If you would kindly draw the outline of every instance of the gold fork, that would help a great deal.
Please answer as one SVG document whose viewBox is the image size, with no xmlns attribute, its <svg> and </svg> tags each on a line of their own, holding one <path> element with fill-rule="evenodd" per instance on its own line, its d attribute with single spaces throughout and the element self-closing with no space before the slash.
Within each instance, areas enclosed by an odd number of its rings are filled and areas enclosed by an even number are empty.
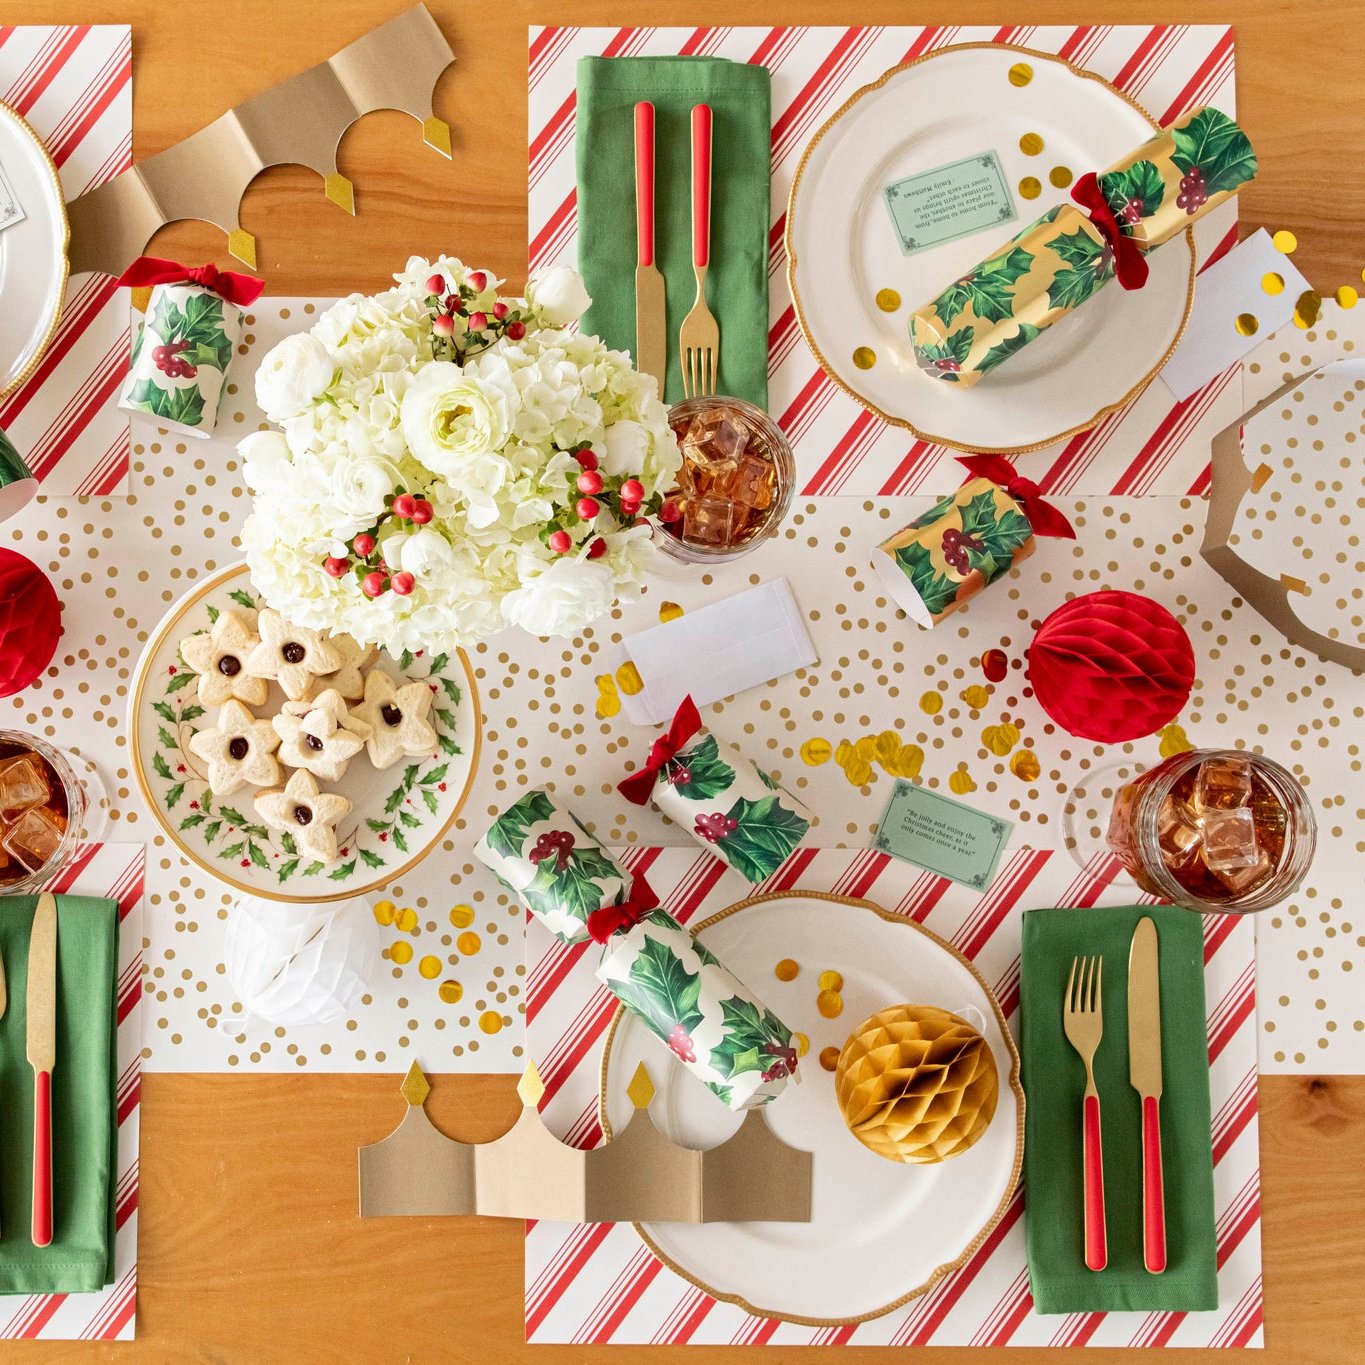
<svg viewBox="0 0 1365 1365">
<path fill-rule="evenodd" d="M 1085 1064 L 1086 1080 L 1083 1103 L 1083 1151 L 1085 1264 L 1093 1271 L 1103 1270 L 1107 1263 L 1107 1250 L 1100 1103 L 1093 1072 L 1093 1058 L 1103 1036 L 1102 993 L 1102 957 L 1076 957 L 1073 961 L 1066 991 L 1063 1014 L 1065 1036 Z"/>
<path fill-rule="evenodd" d="M 717 322 L 707 304 L 705 285 L 710 253 L 710 221 L 712 134 L 712 109 L 704 103 L 692 107 L 692 231 L 693 259 L 697 290 L 694 305 L 683 321 L 680 331 L 680 350 L 685 397 L 715 394 L 719 360 L 719 331 Z"/>
</svg>

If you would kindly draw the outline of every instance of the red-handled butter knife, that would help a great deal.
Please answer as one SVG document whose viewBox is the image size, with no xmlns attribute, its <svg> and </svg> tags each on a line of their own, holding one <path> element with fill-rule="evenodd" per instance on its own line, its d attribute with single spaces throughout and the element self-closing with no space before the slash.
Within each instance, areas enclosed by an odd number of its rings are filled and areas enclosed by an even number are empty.
<svg viewBox="0 0 1365 1365">
<path fill-rule="evenodd" d="M 1128 975 L 1128 1026 L 1131 1084 L 1141 1097 L 1142 1117 L 1144 1263 L 1149 1273 L 1162 1273 L 1167 1267 L 1167 1257 L 1160 1119 L 1162 1080 L 1159 959 L 1158 937 L 1155 922 L 1146 915 L 1137 924 L 1131 942 Z"/>
<path fill-rule="evenodd" d="M 54 896 L 46 893 L 39 897 L 31 930 L 28 955 L 26 1003 L 27 1059 L 35 1074 L 32 1217 L 32 1243 L 45 1248 L 53 1238 L 52 1081 L 55 1057 L 56 1003 L 57 906 Z"/>
</svg>

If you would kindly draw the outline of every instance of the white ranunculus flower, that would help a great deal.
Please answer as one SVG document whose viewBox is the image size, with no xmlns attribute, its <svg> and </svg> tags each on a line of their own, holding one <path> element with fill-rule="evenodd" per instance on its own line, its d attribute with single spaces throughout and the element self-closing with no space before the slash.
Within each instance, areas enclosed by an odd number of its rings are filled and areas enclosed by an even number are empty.
<svg viewBox="0 0 1365 1365">
<path fill-rule="evenodd" d="M 440 577 L 453 569 L 455 565 L 455 552 L 450 543 L 438 532 L 428 527 L 422 527 L 413 533 L 405 536 L 397 550 L 399 567 L 422 581 Z"/>
<path fill-rule="evenodd" d="M 289 445 L 283 434 L 277 431 L 258 431 L 250 434 L 238 443 L 237 450 L 242 462 L 242 473 L 245 484 L 255 493 L 268 492 L 277 487 L 281 481 L 288 478 L 291 453 Z"/>
<path fill-rule="evenodd" d="M 333 471 L 331 492 L 334 503 L 343 513 L 369 526 L 385 511 L 385 499 L 392 494 L 400 478 L 399 471 L 388 461 L 376 458 L 353 457 L 340 462 Z"/>
<path fill-rule="evenodd" d="M 610 477 L 623 477 L 638 476 L 643 472 L 645 460 L 651 448 L 651 438 L 646 428 L 634 420 L 624 420 L 613 423 L 606 428 L 603 444 L 605 449 L 603 468 Z"/>
<path fill-rule="evenodd" d="M 531 309 L 543 322 L 553 327 L 560 327 L 576 321 L 590 305 L 591 299 L 578 272 L 569 266 L 556 265 L 534 275 L 527 282 L 527 298 Z"/>
<path fill-rule="evenodd" d="M 332 381 L 336 367 L 332 357 L 324 345 L 312 334 L 306 332 L 287 337 L 268 352 L 257 371 L 255 386 L 257 402 L 268 417 L 279 422 L 300 415 L 327 390 Z"/>
<path fill-rule="evenodd" d="M 564 557 L 557 560 L 523 586 L 507 594 L 503 600 L 503 614 L 508 624 L 517 626 L 537 636 L 574 636 L 610 609 L 617 595 L 612 572 L 606 565 L 585 559 Z"/>
<path fill-rule="evenodd" d="M 429 469 L 454 481 L 460 476 L 462 466 L 470 457 L 495 453 L 507 440 L 511 426 L 508 400 L 501 386 L 482 382 L 479 377 L 450 362 L 432 362 L 417 373 L 403 398 L 401 412 L 402 431 L 412 455 Z"/>
</svg>

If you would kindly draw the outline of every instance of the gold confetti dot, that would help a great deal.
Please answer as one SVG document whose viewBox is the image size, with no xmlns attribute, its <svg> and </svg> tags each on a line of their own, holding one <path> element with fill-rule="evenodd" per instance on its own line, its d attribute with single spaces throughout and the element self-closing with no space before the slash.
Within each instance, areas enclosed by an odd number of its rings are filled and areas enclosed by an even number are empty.
<svg viewBox="0 0 1365 1365">
<path fill-rule="evenodd" d="M 388 926 L 393 924 L 396 912 L 396 908 L 393 902 L 388 900 L 381 900 L 375 904 L 373 912 L 376 920 L 381 926 Z"/>
<path fill-rule="evenodd" d="M 596 704 L 596 713 L 599 719 L 608 719 L 620 713 L 621 705 L 615 681 L 609 673 L 596 677 L 599 693 Z"/>
<path fill-rule="evenodd" d="M 638 695 L 643 689 L 643 682 L 636 666 L 633 661 L 628 660 L 616 670 L 615 681 L 620 693 L 631 696 Z"/>
<path fill-rule="evenodd" d="M 1055 166 L 1049 173 L 1049 181 L 1056 188 L 1066 188 L 1071 185 L 1074 178 L 1072 171 L 1066 166 Z"/>
<path fill-rule="evenodd" d="M 413 949 L 409 943 L 402 941 L 398 941 L 391 946 L 389 953 L 391 960 L 400 964 L 405 964 L 411 961 L 413 954 Z"/>
<path fill-rule="evenodd" d="M 831 969 L 821 972 L 818 978 L 818 984 L 821 991 L 840 992 L 844 984 L 844 980 L 840 972 Z"/>
<path fill-rule="evenodd" d="M 1010 760 L 1009 766 L 1012 773 L 1024 781 L 1033 782 L 1039 777 L 1041 770 L 1040 762 L 1033 750 L 1025 748 L 1015 753 Z"/>
<path fill-rule="evenodd" d="M 890 313 L 896 311 L 901 305 L 901 296 L 896 290 L 889 288 L 883 288 L 876 293 L 875 298 L 876 306 L 882 311 Z"/>
<path fill-rule="evenodd" d="M 1019 148 L 1025 155 L 1034 156 L 1041 153 L 1045 144 L 1041 135 L 1036 132 L 1027 132 L 1019 138 Z"/>
<path fill-rule="evenodd" d="M 845 765 L 853 752 L 853 746 L 846 740 L 841 740 L 836 748 L 834 756 L 835 762 L 841 767 Z"/>
<path fill-rule="evenodd" d="M 976 790 L 977 784 L 968 772 L 964 768 L 959 768 L 952 773 L 948 780 L 948 785 L 953 794 L 964 795 Z"/>
<path fill-rule="evenodd" d="M 394 921 L 395 926 L 401 933 L 411 933 L 418 927 L 418 918 L 416 912 L 412 908 L 406 907 L 398 911 Z"/>
<path fill-rule="evenodd" d="M 919 704 L 922 711 L 929 715 L 935 715 L 941 711 L 943 703 L 941 695 L 936 691 L 928 691 L 921 696 Z"/>
<path fill-rule="evenodd" d="M 1168 758 L 1180 753 L 1191 751 L 1194 747 L 1182 726 L 1178 724 L 1169 724 L 1161 730 L 1159 750 L 1161 757 Z"/>
<path fill-rule="evenodd" d="M 843 998 L 837 990 L 826 989 L 820 991 L 817 997 L 817 1009 L 824 1018 L 836 1018 L 843 1012 Z"/>
<path fill-rule="evenodd" d="M 982 743 L 991 753 L 1002 757 L 1010 752 L 1019 741 L 1020 733 L 1017 727 L 1011 723 L 1006 722 L 999 725 L 986 727 L 982 732 Z"/>
<path fill-rule="evenodd" d="M 980 684 L 973 684 L 964 689 L 960 694 L 963 701 L 973 710 L 980 710 L 989 702 L 991 693 L 988 688 Z"/>
<path fill-rule="evenodd" d="M 1268 272 L 1262 277 L 1261 286 L 1265 294 L 1272 296 L 1282 293 L 1285 286 L 1285 282 L 1283 276 L 1277 272 Z"/>
<path fill-rule="evenodd" d="M 888 770 L 897 777 L 912 778 L 918 776 L 922 767 L 925 754 L 919 745 L 904 745 L 894 763 Z"/>
<path fill-rule="evenodd" d="M 1042 186 L 1040 181 L 1036 177 L 1028 176 L 1021 179 L 1018 185 L 1018 191 L 1021 197 L 1027 200 L 1035 199 L 1041 194 Z"/>
<path fill-rule="evenodd" d="M 1234 325 L 1237 332 L 1241 335 L 1247 337 L 1254 336 L 1259 329 L 1259 321 L 1253 313 L 1243 312 L 1236 317 Z"/>
<path fill-rule="evenodd" d="M 457 949 L 462 956 L 469 956 L 478 953 L 481 947 L 481 938 L 477 933 L 471 930 L 466 930 L 457 937 L 456 944 Z"/>
<path fill-rule="evenodd" d="M 1033 78 L 1033 68 L 1027 62 L 1018 62 L 1010 67 L 1008 73 L 1008 79 L 1011 85 L 1020 88 L 1028 85 Z"/>
<path fill-rule="evenodd" d="M 1293 253 L 1297 246 L 1297 239 L 1294 233 L 1286 229 L 1275 231 L 1272 237 L 1272 243 L 1275 249 L 1286 255 Z"/>
<path fill-rule="evenodd" d="M 818 737 L 814 737 L 804 742 L 800 749 L 800 756 L 804 764 L 814 767 L 822 764 L 829 760 L 833 753 L 833 748 L 829 741 Z"/>
<path fill-rule="evenodd" d="M 822 1068 L 832 1073 L 836 1069 L 840 1053 L 839 1049 L 831 1045 L 822 1049 L 819 1055 L 819 1062 Z"/>
<path fill-rule="evenodd" d="M 852 359 L 855 366 L 862 370 L 871 369 L 876 363 L 877 358 L 874 350 L 866 346 L 860 346 L 852 353 Z"/>
<path fill-rule="evenodd" d="M 467 928 L 474 922 L 475 914 L 473 908 L 466 904 L 461 904 L 452 908 L 449 915 L 450 923 L 457 928 Z"/>
<path fill-rule="evenodd" d="M 901 741 L 896 732 L 887 729 L 876 736 L 874 744 L 874 755 L 877 761 L 885 767 L 893 763 L 899 755 L 901 747 Z"/>
<path fill-rule="evenodd" d="M 797 1053 L 798 1057 L 807 1055 L 810 1048 L 810 1040 L 808 1036 L 798 1031 L 793 1033 L 792 1037 L 792 1041 Z"/>
<path fill-rule="evenodd" d="M 440 999 L 447 1004 L 454 1004 L 459 1002 L 463 995 L 463 989 L 459 982 L 448 978 L 439 985 L 438 992 Z"/>
<path fill-rule="evenodd" d="M 1301 294 L 1296 303 L 1293 321 L 1296 327 L 1306 330 L 1312 327 L 1317 320 L 1322 302 L 1321 295 L 1316 291 L 1310 289 Z"/>
<path fill-rule="evenodd" d="M 793 959 L 787 958 L 779 961 L 774 968 L 775 976 L 780 980 L 786 982 L 794 980 L 799 974 L 799 964 Z"/>
<path fill-rule="evenodd" d="M 433 955 L 426 955 L 421 958 L 418 965 L 418 969 L 421 976 L 426 979 L 435 979 L 441 972 L 441 961 Z"/>
<path fill-rule="evenodd" d="M 684 614 L 684 610 L 679 604 L 669 601 L 663 601 L 658 610 L 658 618 L 661 623 L 666 623 L 679 618 Z"/>
<path fill-rule="evenodd" d="M 482 1032 L 489 1035 L 497 1034 L 503 1027 L 502 1017 L 494 1011 L 487 1011 L 480 1015 L 479 1026 Z"/>
<path fill-rule="evenodd" d="M 1335 292 L 1335 300 L 1339 307 L 1346 309 L 1354 308 L 1360 298 L 1357 290 L 1348 285 L 1342 285 Z"/>
<path fill-rule="evenodd" d="M 857 758 L 865 762 L 870 762 L 876 757 L 877 745 L 877 736 L 868 735 L 860 738 L 854 744 L 854 752 Z"/>
<path fill-rule="evenodd" d="M 870 763 L 854 754 L 842 767 L 849 782 L 856 787 L 867 785 L 872 780 L 873 774 Z"/>
</svg>

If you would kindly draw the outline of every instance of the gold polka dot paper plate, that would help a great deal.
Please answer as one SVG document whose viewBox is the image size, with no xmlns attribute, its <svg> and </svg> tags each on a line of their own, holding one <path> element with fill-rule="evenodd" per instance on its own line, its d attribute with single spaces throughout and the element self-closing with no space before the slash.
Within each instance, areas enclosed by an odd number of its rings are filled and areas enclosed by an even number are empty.
<svg viewBox="0 0 1365 1365">
<path fill-rule="evenodd" d="M 263 787 L 245 784 L 216 796 L 208 784 L 213 742 L 194 737 L 221 724 L 219 707 L 200 698 L 198 675 L 187 667 L 181 643 L 208 631 L 229 611 L 253 628 L 263 603 L 252 589 L 245 566 L 237 564 L 196 585 L 168 613 L 149 640 L 132 680 L 128 721 L 132 766 L 145 800 L 171 842 L 190 860 L 229 886 L 266 899 L 303 902 L 339 900 L 382 887 L 400 877 L 441 841 L 469 795 L 479 755 L 482 725 L 474 674 L 466 654 L 380 656 L 374 665 L 406 684 L 424 683 L 433 698 L 426 718 L 436 736 L 431 755 L 403 756 L 389 766 L 377 769 L 362 747 L 334 781 L 279 762 L 283 749 L 273 753 L 278 774 Z M 323 858 L 311 817 L 298 830 L 274 828 L 252 799 L 259 790 L 293 790 L 293 778 L 309 791 L 297 799 L 325 816 L 350 803 L 336 824 L 336 858 Z M 249 727 L 280 712 L 286 699 L 277 681 L 270 681 L 265 702 L 226 701 L 239 747 L 265 734 Z M 330 679 L 323 677 L 315 690 L 324 691 Z"/>
</svg>

